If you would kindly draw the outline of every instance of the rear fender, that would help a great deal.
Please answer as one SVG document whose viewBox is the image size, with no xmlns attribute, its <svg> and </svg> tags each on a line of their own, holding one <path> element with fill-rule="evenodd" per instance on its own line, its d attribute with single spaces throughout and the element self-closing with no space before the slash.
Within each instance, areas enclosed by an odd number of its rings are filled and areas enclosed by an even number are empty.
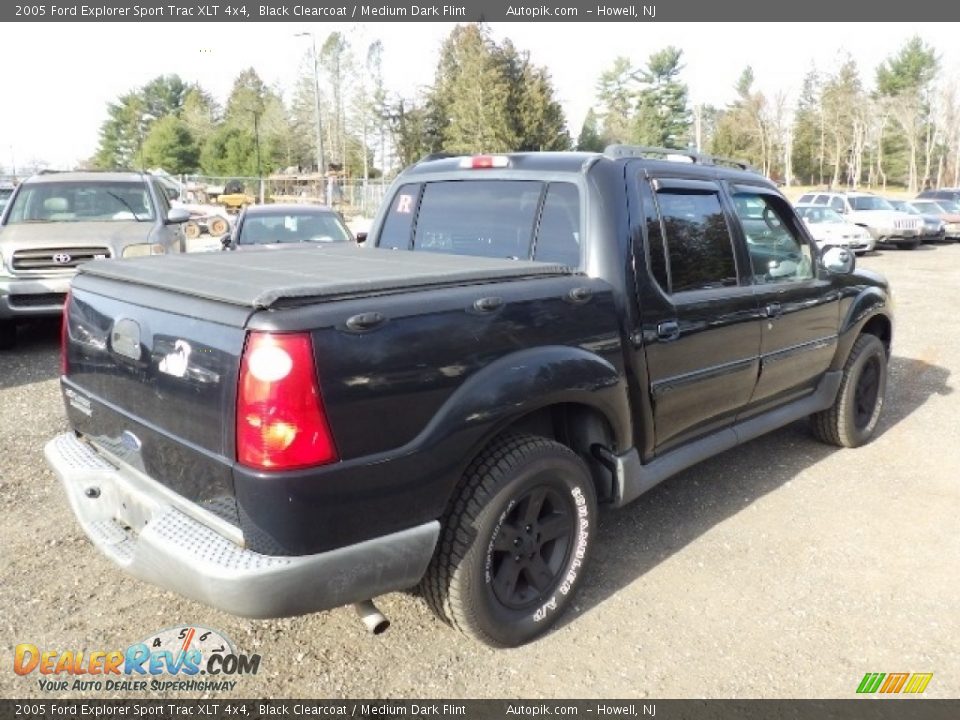
<svg viewBox="0 0 960 720">
<path fill-rule="evenodd" d="M 437 445 L 452 435 L 480 435 L 483 443 L 521 417 L 544 407 L 565 403 L 583 404 L 595 408 L 604 415 L 613 431 L 618 447 L 622 449 L 630 445 L 632 435 L 625 379 L 620 371 L 605 359 L 578 347 L 560 346 L 546 346 L 512 353 L 497 360 L 470 377 L 448 400 L 420 435 L 413 443 L 423 448 Z"/>
</svg>

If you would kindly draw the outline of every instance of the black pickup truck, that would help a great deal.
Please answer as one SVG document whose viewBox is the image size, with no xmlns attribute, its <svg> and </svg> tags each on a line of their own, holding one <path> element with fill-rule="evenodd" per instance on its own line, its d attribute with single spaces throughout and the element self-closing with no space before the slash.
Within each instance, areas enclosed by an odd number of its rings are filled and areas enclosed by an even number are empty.
<svg viewBox="0 0 960 720">
<path fill-rule="evenodd" d="M 334 245 L 270 252 L 191 255 L 89 263 L 76 276 L 64 316 L 62 389 L 72 432 L 53 439 L 45 449 L 80 523 L 95 545 L 130 574 L 243 617 L 280 617 L 355 603 L 376 630 L 385 627 L 370 600 L 381 594 L 415 587 L 448 624 L 493 646 L 515 646 L 543 634 L 556 620 L 583 579 L 601 506 L 622 507 L 674 473 L 780 426 L 810 416 L 814 434 L 825 442 L 853 448 L 871 439 L 883 404 L 892 334 L 891 298 L 884 278 L 855 268 L 852 253 L 838 247 L 819 254 L 804 225 L 772 183 L 744 166 L 682 151 L 615 146 L 602 153 L 543 153 L 430 158 L 406 170 L 395 182 L 362 247 Z"/>
</svg>

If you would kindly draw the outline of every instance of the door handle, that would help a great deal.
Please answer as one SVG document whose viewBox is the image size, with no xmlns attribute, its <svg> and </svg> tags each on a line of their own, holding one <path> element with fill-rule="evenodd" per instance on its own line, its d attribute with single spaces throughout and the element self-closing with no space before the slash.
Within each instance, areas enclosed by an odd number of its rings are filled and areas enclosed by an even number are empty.
<svg viewBox="0 0 960 720">
<path fill-rule="evenodd" d="M 663 341 L 669 341 L 677 339 L 680 335 L 679 325 L 677 321 L 666 321 L 658 324 L 657 329 L 658 338 Z"/>
<path fill-rule="evenodd" d="M 768 318 L 772 318 L 779 317 L 782 313 L 782 309 L 779 303 L 774 302 L 766 305 L 764 309 L 764 316 Z"/>
</svg>

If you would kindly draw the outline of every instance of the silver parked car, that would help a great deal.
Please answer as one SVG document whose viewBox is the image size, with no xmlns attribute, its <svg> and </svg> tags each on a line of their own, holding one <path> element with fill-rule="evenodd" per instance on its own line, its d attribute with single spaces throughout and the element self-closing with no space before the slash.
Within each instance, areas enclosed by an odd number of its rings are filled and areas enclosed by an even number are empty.
<svg viewBox="0 0 960 720">
<path fill-rule="evenodd" d="M 48 172 L 26 179 L 14 191 L 0 217 L 0 347 L 10 347 L 15 343 L 16 321 L 27 317 L 55 316 L 61 313 L 70 281 L 81 263 L 95 260 L 182 252 L 186 243 L 181 224 L 189 219 L 189 211 L 172 207 L 157 180 L 148 174 L 136 172 Z"/>
</svg>

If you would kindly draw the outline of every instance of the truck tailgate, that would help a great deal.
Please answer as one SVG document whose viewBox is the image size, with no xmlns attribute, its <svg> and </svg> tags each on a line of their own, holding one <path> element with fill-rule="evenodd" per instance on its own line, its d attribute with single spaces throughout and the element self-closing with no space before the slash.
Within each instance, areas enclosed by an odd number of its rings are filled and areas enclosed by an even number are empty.
<svg viewBox="0 0 960 720">
<path fill-rule="evenodd" d="M 75 280 L 65 322 L 68 335 L 67 372 L 62 385 L 71 427 L 109 454 L 230 521 L 236 522 L 231 470 L 234 456 L 234 399 L 248 311 L 154 289 L 124 285 L 101 278 L 82 275 Z"/>
</svg>

